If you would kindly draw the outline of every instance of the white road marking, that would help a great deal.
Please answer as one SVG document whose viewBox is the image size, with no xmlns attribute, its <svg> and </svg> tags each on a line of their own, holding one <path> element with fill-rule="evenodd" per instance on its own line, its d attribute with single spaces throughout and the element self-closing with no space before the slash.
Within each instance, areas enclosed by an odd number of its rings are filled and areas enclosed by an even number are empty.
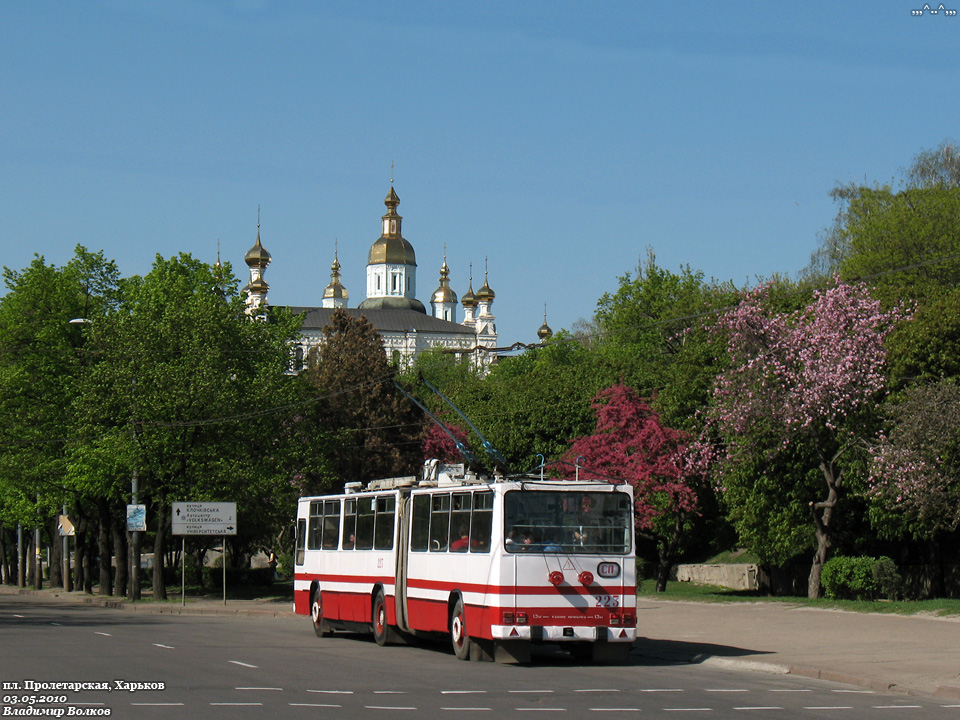
<svg viewBox="0 0 960 720">
<path fill-rule="evenodd" d="M 641 712 L 640 708 L 590 708 L 591 711 L 598 712 Z"/>
<path fill-rule="evenodd" d="M 521 712 L 521 711 L 544 712 L 564 712 L 568 710 L 565 708 L 515 708 L 515 711 Z"/>
<path fill-rule="evenodd" d="M 440 694 L 484 694 L 488 692 L 485 690 L 443 690 Z"/>
<path fill-rule="evenodd" d="M 491 708 L 485 707 L 442 707 L 439 709 L 446 711 L 491 711 Z"/>
<path fill-rule="evenodd" d="M 700 707 L 696 708 L 664 708 L 663 711 L 666 712 L 704 712 L 713 711 L 713 708 L 705 707 Z"/>
<path fill-rule="evenodd" d="M 375 690 L 373 694 L 396 694 L 398 695 L 407 694 L 407 691 L 381 690 Z"/>
<path fill-rule="evenodd" d="M 24 615 L 16 614 L 12 614 L 13 617 L 17 618 L 21 618 L 21 619 L 25 617 Z"/>
<path fill-rule="evenodd" d="M 254 669 L 258 669 L 258 666 L 257 666 L 239 661 L 230 660 L 229 663 L 248 668 Z"/>
<path fill-rule="evenodd" d="M 405 706 L 371 706 L 367 705 L 364 709 L 383 710 L 406 711 L 415 711 L 419 708 L 415 707 Z"/>
<path fill-rule="evenodd" d="M 846 710 L 853 709 L 852 706 L 806 706 L 802 709 L 809 710 Z"/>
<path fill-rule="evenodd" d="M 663 693 L 684 692 L 684 690 L 682 689 L 653 688 L 648 689 L 640 689 L 639 692 L 654 693 Z"/>
<path fill-rule="evenodd" d="M 288 703 L 289 706 L 300 707 L 328 708 L 342 708 L 342 706 L 337 704 L 331 704 L 309 703 Z"/>
<path fill-rule="evenodd" d="M 917 709 L 923 707 L 920 705 L 882 705 L 878 706 L 873 706 L 874 709 Z"/>
<path fill-rule="evenodd" d="M 96 630 L 94 634 L 110 637 L 112 635 L 111 634 L 103 632 L 97 631 Z"/>
<path fill-rule="evenodd" d="M 168 649 L 176 649 L 172 646 L 168 646 L 164 644 L 157 643 L 153 643 L 154 646 L 159 648 Z"/>
<path fill-rule="evenodd" d="M 538 689 L 540 690 L 509 690 L 508 693 L 521 694 L 547 694 L 555 692 L 552 690 Z"/>
<path fill-rule="evenodd" d="M 208 705 L 215 706 L 262 706 L 264 703 L 248 702 L 212 702 Z"/>
<path fill-rule="evenodd" d="M 352 695 L 354 691 L 338 690 L 318 690 L 308 689 L 305 691 L 309 693 L 330 694 L 339 694 Z"/>
<path fill-rule="evenodd" d="M 763 710 L 783 710 L 784 708 L 776 706 L 742 706 L 738 707 L 735 707 L 732 709 L 740 711 Z"/>
<path fill-rule="evenodd" d="M 870 690 L 841 689 L 834 689 L 830 691 L 835 693 L 858 694 L 874 694 L 874 691 Z"/>
<path fill-rule="evenodd" d="M 718 689 L 711 689 L 707 688 L 709 689 L 705 689 L 705 692 L 728 693 L 744 693 L 749 692 L 749 690 L 736 688 L 726 689 L 722 688 Z"/>
<path fill-rule="evenodd" d="M 573 692 L 586 693 L 617 693 L 621 691 L 618 689 L 578 689 Z"/>
<path fill-rule="evenodd" d="M 812 689 L 769 689 L 770 692 L 795 693 L 803 693 L 812 692 Z"/>
<path fill-rule="evenodd" d="M 50 625 L 55 626 L 61 626 L 62 624 L 60 623 L 51 621 L 50 624 Z"/>
</svg>

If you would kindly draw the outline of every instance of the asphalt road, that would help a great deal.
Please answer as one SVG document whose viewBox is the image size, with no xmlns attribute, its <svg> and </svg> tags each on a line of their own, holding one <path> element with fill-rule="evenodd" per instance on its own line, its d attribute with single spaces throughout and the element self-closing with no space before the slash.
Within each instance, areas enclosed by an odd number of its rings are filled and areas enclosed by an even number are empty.
<svg viewBox="0 0 960 720">
<path fill-rule="evenodd" d="M 608 667 L 578 664 L 568 655 L 546 647 L 528 667 L 457 661 L 445 643 L 380 648 L 367 636 L 341 635 L 322 640 L 315 637 L 307 619 L 146 615 L 88 606 L 46 602 L 33 596 L 1 596 L 0 601 L 0 718 L 35 711 L 92 712 L 116 718 L 301 718 L 369 718 L 506 716 L 516 717 L 534 713 L 558 713 L 575 718 L 642 716 L 646 718 L 704 717 L 719 718 L 960 718 L 960 702 L 884 694 L 796 677 L 669 663 L 636 657 L 628 666 Z M 56 684 L 102 683 L 110 690 L 56 686 Z M 145 688 L 132 690 L 125 683 L 145 683 Z"/>
</svg>

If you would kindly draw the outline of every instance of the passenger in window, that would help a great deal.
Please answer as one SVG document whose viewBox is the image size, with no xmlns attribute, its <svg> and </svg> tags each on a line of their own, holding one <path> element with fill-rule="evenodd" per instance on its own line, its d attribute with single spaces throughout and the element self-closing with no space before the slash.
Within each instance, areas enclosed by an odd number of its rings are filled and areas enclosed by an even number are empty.
<svg viewBox="0 0 960 720">
<path fill-rule="evenodd" d="M 451 551 L 456 552 L 466 552 L 469 547 L 469 527 L 465 524 L 461 524 L 458 539 L 453 542 L 450 547 Z"/>
</svg>

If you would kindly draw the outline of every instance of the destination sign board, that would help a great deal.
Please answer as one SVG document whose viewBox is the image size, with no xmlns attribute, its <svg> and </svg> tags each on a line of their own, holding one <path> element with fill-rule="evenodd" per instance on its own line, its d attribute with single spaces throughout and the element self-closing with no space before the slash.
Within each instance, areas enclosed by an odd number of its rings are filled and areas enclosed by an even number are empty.
<svg viewBox="0 0 960 720">
<path fill-rule="evenodd" d="M 172 506 L 172 535 L 237 535 L 236 508 L 236 502 L 175 502 Z"/>
</svg>

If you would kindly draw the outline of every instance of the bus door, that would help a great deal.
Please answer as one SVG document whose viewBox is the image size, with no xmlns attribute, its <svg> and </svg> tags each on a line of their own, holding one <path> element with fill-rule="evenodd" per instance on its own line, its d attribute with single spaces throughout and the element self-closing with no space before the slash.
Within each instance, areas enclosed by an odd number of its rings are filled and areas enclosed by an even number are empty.
<svg viewBox="0 0 960 720">
<path fill-rule="evenodd" d="M 398 520 L 397 539 L 395 597 L 395 604 L 396 624 L 402 631 L 409 631 L 407 599 L 407 582 L 409 562 L 410 534 L 411 500 L 409 494 L 401 493 L 398 498 L 397 515 Z"/>
</svg>

